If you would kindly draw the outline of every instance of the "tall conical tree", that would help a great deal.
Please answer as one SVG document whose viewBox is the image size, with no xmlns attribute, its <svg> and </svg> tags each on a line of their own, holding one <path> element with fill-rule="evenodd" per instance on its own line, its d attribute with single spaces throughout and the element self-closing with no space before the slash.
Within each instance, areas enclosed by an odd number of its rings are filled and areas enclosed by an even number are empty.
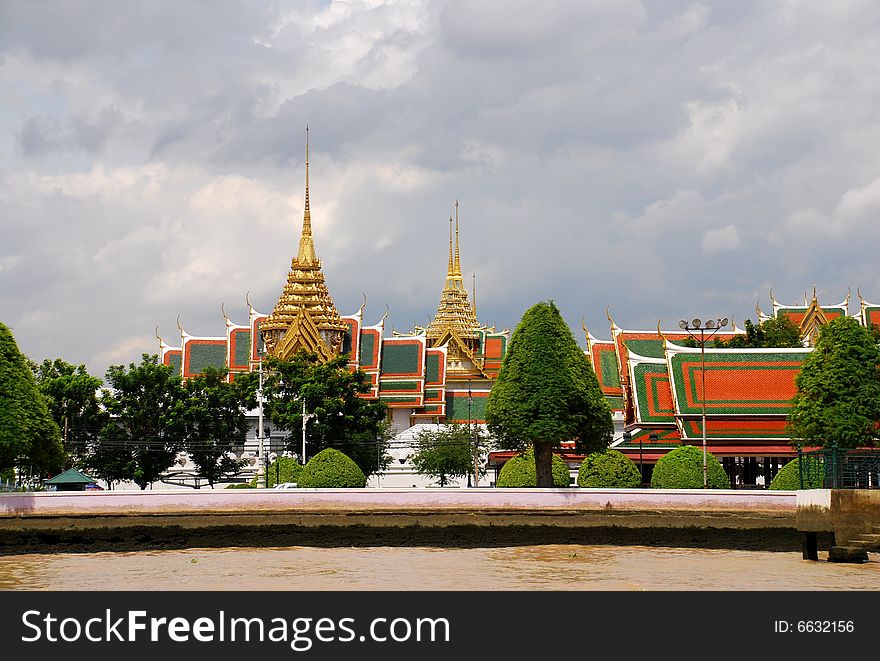
<svg viewBox="0 0 880 661">
<path fill-rule="evenodd" d="M 0 474 L 16 467 L 39 476 L 48 476 L 60 468 L 64 459 L 60 430 L 51 417 L 45 400 L 38 388 L 27 360 L 19 350 L 13 335 L 8 327 L 0 322 Z"/>
<path fill-rule="evenodd" d="M 878 437 L 878 423 L 880 419 L 880 349 L 869 332 L 852 317 L 839 317 L 821 328 L 814 351 L 807 356 L 796 380 L 797 391 L 788 420 L 792 444 L 829 447 L 833 445 L 849 448 L 874 445 Z"/>
<path fill-rule="evenodd" d="M 550 301 L 538 303 L 526 311 L 513 334 L 499 374 L 488 398 L 486 416 L 489 429 L 503 447 L 518 449 L 534 444 L 538 487 L 553 487 L 552 452 L 563 441 L 574 441 L 578 450 L 589 453 L 606 450 L 613 433 L 612 412 L 601 391 L 597 378 L 554 303 Z"/>
</svg>

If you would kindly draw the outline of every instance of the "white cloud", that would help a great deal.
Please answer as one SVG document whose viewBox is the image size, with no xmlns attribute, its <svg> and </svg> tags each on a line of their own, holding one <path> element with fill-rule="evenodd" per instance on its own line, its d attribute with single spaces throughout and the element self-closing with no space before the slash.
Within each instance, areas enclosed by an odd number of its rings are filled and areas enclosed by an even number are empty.
<svg viewBox="0 0 880 661">
<path fill-rule="evenodd" d="M 730 224 L 721 228 L 710 230 L 704 233 L 702 240 L 702 248 L 704 252 L 711 252 L 732 251 L 737 249 L 740 245 L 740 239 L 738 231 L 734 224 Z"/>
</svg>

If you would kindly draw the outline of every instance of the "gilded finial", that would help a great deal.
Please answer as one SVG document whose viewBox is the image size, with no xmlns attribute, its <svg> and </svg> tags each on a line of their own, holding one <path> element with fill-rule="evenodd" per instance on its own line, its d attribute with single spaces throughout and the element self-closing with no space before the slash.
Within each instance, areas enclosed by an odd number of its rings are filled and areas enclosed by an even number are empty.
<svg viewBox="0 0 880 661">
<path fill-rule="evenodd" d="M 770 298 L 772 303 L 775 308 L 779 305 L 773 295 L 772 288 L 771 288 L 769 292 Z"/>
<path fill-rule="evenodd" d="M 246 291 L 246 303 L 249 309 L 250 311 L 251 309 L 252 312 L 253 308 L 249 299 L 249 291 L 250 290 Z"/>
<path fill-rule="evenodd" d="M 860 287 L 861 286 L 857 287 L 857 295 L 859 299 L 860 303 L 860 309 L 864 309 L 866 307 L 866 303 L 864 299 L 862 297 L 860 293 Z"/>
<path fill-rule="evenodd" d="M 309 172 L 309 128 L 306 124 L 305 196 L 304 213 L 302 231 L 297 258 L 298 263 L 312 264 L 317 260 L 312 237 L 312 232 L 310 214 Z"/>
<path fill-rule="evenodd" d="M 156 338 L 160 341 L 161 344 L 162 340 L 162 339 L 159 334 L 159 329 L 158 324 L 155 329 L 155 334 Z"/>
<path fill-rule="evenodd" d="M 658 319 L 657 326 L 657 333 L 661 337 L 663 344 L 663 348 L 665 352 L 667 348 L 667 337 L 663 332 L 661 328 L 661 319 Z"/>
<path fill-rule="evenodd" d="M 606 316 L 611 325 L 612 333 L 616 330 L 620 330 L 619 326 L 615 323 L 610 313 L 610 306 L 606 306 Z"/>
<path fill-rule="evenodd" d="M 359 313 L 362 317 L 367 303 L 367 298 L 366 294 L 362 291 L 363 301 L 361 307 L 360 305 Z"/>
<path fill-rule="evenodd" d="M 388 304 L 386 304 L 385 308 L 385 312 L 379 323 L 383 325 L 384 325 L 384 322 L 389 315 L 390 310 Z"/>
<path fill-rule="evenodd" d="M 459 236 L 459 203 L 456 198 L 455 205 L 455 252 L 453 270 L 455 276 L 460 277 L 462 276 L 460 261 Z"/>
<path fill-rule="evenodd" d="M 814 282 L 813 289 L 813 300 L 816 301 L 817 299 L 817 295 L 816 286 Z"/>
<path fill-rule="evenodd" d="M 453 247 L 453 216 L 454 215 L 450 214 L 449 219 L 449 247 L 448 264 L 447 279 L 452 278 L 454 274 Z"/>
<path fill-rule="evenodd" d="M 472 305 L 473 315 L 476 320 L 477 318 L 476 293 L 476 275 L 475 271 L 472 275 L 473 278 L 472 283 Z"/>
</svg>

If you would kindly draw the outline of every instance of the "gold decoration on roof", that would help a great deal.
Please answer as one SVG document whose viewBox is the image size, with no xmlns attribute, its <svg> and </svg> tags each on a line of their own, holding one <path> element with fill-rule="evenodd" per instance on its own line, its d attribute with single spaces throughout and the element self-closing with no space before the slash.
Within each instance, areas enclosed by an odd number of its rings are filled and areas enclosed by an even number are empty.
<svg viewBox="0 0 880 661">
<path fill-rule="evenodd" d="M 308 127 L 306 127 L 306 176 L 304 217 L 297 255 L 292 260 L 286 283 L 272 312 L 260 326 L 268 354 L 285 360 L 302 350 L 317 353 L 322 360 L 328 360 L 341 352 L 347 326 L 343 323 L 326 286 L 320 260 L 316 257 L 311 226 L 309 191 L 309 156 Z"/>
<path fill-rule="evenodd" d="M 483 359 L 478 357 L 478 331 L 487 329 L 480 326 L 476 314 L 475 306 L 470 300 L 463 280 L 460 257 L 459 226 L 459 201 L 455 201 L 455 216 L 450 215 L 449 253 L 446 279 L 437 312 L 434 317 L 424 329 L 425 336 L 429 347 L 447 346 L 447 368 L 450 373 L 469 373 L 486 376 L 482 369 Z"/>
<path fill-rule="evenodd" d="M 463 280 L 460 262 L 458 204 L 457 200 L 455 204 L 454 235 L 453 245 L 453 218 L 450 214 L 449 254 L 447 275 L 437 312 L 425 330 L 430 346 L 438 346 L 442 338 L 452 330 L 462 339 L 470 339 L 475 337 L 475 330 L 479 327 L 474 308 L 471 303 Z"/>
</svg>

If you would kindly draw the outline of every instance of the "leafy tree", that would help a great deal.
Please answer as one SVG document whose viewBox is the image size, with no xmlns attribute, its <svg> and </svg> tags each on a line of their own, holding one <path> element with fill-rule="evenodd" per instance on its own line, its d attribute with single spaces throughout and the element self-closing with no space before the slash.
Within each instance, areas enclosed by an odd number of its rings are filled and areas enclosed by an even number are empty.
<svg viewBox="0 0 880 661">
<path fill-rule="evenodd" d="M 37 477 L 47 476 L 61 469 L 64 457 L 59 428 L 52 419 L 45 399 L 38 388 L 26 357 L 20 352 L 13 335 L 8 327 L 0 322 L 0 472 L 8 474 L 11 469 L 27 470 Z"/>
<path fill-rule="evenodd" d="M 46 359 L 39 365 L 31 364 L 40 391 L 46 399 L 49 411 L 53 419 L 62 431 L 62 439 L 65 450 L 69 457 L 74 458 L 84 455 L 87 448 L 107 421 L 106 412 L 102 409 L 98 396 L 98 391 L 102 384 L 101 379 L 90 375 L 84 365 L 75 366 L 60 359 L 50 360 Z"/>
<path fill-rule="evenodd" d="M 470 426 L 453 423 L 436 430 L 426 429 L 419 432 L 416 438 L 416 451 L 410 458 L 418 473 L 439 479 L 441 487 L 446 486 L 449 477 L 464 477 L 472 474 L 479 459 L 485 440 L 482 432 L 478 429 L 471 430 Z"/>
<path fill-rule="evenodd" d="M 121 481 L 133 480 L 136 468 L 135 451 L 134 446 L 127 431 L 114 422 L 108 422 L 100 431 L 97 438 L 89 445 L 85 460 L 86 466 L 94 476 L 104 480 L 110 490 Z"/>
<path fill-rule="evenodd" d="M 580 467 L 577 480 L 577 486 L 595 488 L 637 488 L 641 486 L 642 477 L 638 467 L 624 454 L 616 450 L 609 449 L 601 453 L 593 453 L 586 456 Z"/>
<path fill-rule="evenodd" d="M 343 453 L 333 448 L 327 448 L 312 457 L 303 468 L 299 478 L 299 486 L 306 488 L 364 488 L 366 483 L 366 476 L 352 459 Z"/>
<path fill-rule="evenodd" d="M 521 454 L 513 457 L 504 464 L 499 472 L 496 488 L 528 488 L 537 486 L 536 467 L 533 448 L 530 448 Z M 552 472 L 553 482 L 551 486 L 557 488 L 570 487 L 570 476 L 568 466 L 560 456 L 554 453 L 552 457 Z"/>
<path fill-rule="evenodd" d="M 611 409 L 603 396 L 596 376 L 553 302 L 539 302 L 526 312 L 513 334 L 499 374 L 487 401 L 486 419 L 490 431 L 503 447 L 521 449 L 533 443 L 536 458 L 537 486 L 552 487 L 552 450 L 564 441 L 574 441 L 578 450 L 586 453 L 604 450 L 610 441 L 613 431 Z"/>
<path fill-rule="evenodd" d="M 706 342 L 706 347 L 723 348 L 791 348 L 802 347 L 800 328 L 788 317 L 783 315 L 778 317 L 768 319 L 756 325 L 749 319 L 745 319 L 745 333 L 736 335 L 727 340 L 715 338 Z M 699 347 L 699 342 L 689 337 L 678 341 L 682 346 Z"/>
<path fill-rule="evenodd" d="M 737 335 L 726 341 L 720 341 L 715 344 L 721 348 L 790 348 L 801 347 L 802 343 L 799 328 L 789 317 L 784 315 L 768 319 L 755 326 L 749 318 L 745 320 L 745 334 Z"/>
<path fill-rule="evenodd" d="M 360 396 L 369 392 L 370 387 L 363 372 L 359 370 L 352 372 L 347 367 L 347 357 L 340 356 L 323 364 L 314 354 L 299 352 L 286 361 L 270 358 L 265 363 L 267 374 L 264 385 L 267 415 L 276 427 L 291 432 L 289 450 L 301 452 L 302 406 L 301 396 L 305 398 L 307 455 L 313 456 L 325 448 L 333 447 L 351 457 L 364 473 L 369 475 L 386 466 L 389 460 L 385 449 L 391 432 L 386 419 L 387 407 L 383 402 L 371 401 Z M 236 383 L 245 395 L 249 406 L 255 406 L 256 372 L 236 377 Z"/>
<path fill-rule="evenodd" d="M 240 391 L 225 380 L 226 372 L 209 366 L 203 374 L 187 380 L 184 384 L 183 416 L 185 427 L 185 448 L 196 466 L 198 475 L 207 479 L 211 487 L 222 478 L 236 473 L 242 468 L 244 462 L 228 454 L 243 446 L 249 426 L 245 416 Z"/>
<path fill-rule="evenodd" d="M 880 349 L 867 330 L 851 317 L 839 317 L 821 328 L 814 350 L 806 357 L 802 368 L 796 379 L 797 390 L 788 419 L 790 436 L 794 445 L 853 448 L 864 446 L 873 446 L 877 438 L 877 426 L 880 419 Z"/>
<path fill-rule="evenodd" d="M 131 363 L 128 368 L 121 365 L 109 366 L 105 377 L 112 390 L 104 390 L 102 401 L 113 420 L 102 431 L 89 459 L 89 465 L 99 474 L 106 472 L 104 467 L 95 465 L 102 458 L 110 459 L 113 466 L 132 466 L 131 478 L 143 489 L 157 480 L 173 462 L 177 452 L 184 448 L 186 427 L 185 391 L 178 376 L 173 374 L 173 368 L 159 363 L 157 355 L 143 354 L 140 364 Z M 112 458 L 114 452 L 120 453 L 117 458 Z"/>
<path fill-rule="evenodd" d="M 703 449 L 693 446 L 687 445 L 676 448 L 659 459 L 652 474 L 651 486 L 655 488 L 668 489 L 697 489 L 703 487 Z M 707 480 L 709 488 L 716 488 L 725 489 L 730 488 L 729 478 L 715 456 L 710 453 L 706 453 Z"/>
</svg>

